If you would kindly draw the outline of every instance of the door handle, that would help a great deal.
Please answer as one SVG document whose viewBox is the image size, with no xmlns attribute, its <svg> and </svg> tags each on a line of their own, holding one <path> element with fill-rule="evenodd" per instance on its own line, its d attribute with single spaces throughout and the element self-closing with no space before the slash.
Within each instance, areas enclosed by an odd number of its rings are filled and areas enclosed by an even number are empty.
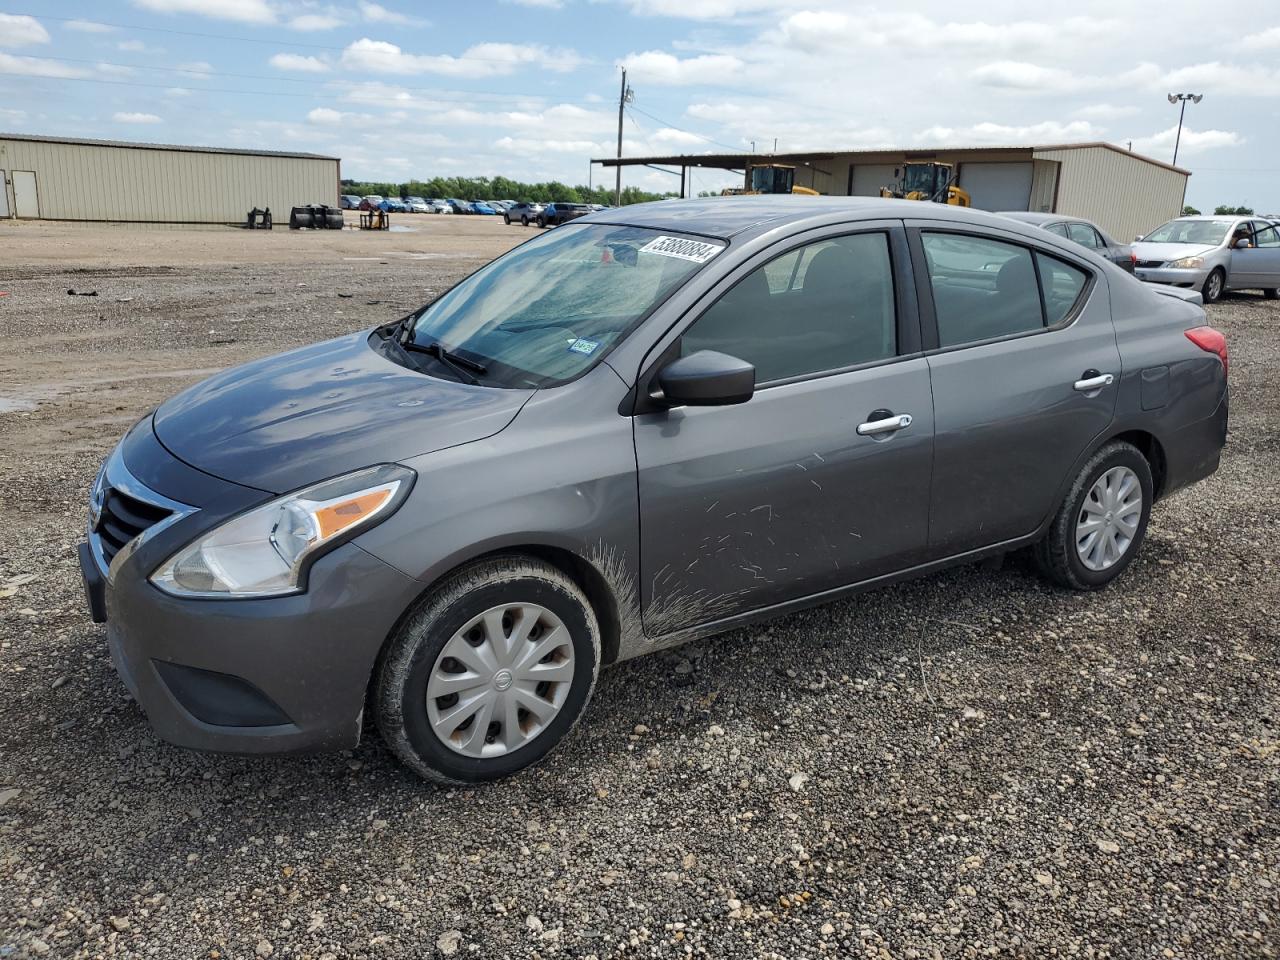
<svg viewBox="0 0 1280 960">
<path fill-rule="evenodd" d="M 1111 373 L 1101 374 L 1096 371 L 1091 370 L 1085 372 L 1085 378 L 1076 381 L 1073 385 L 1074 391 L 1085 393 L 1096 391 L 1110 385 L 1114 382 L 1114 377 Z"/>
<path fill-rule="evenodd" d="M 913 418 L 908 414 L 894 415 L 881 419 L 873 420 L 859 424 L 856 429 L 857 434 L 863 436 L 874 436 L 892 433 L 910 426 Z"/>
</svg>

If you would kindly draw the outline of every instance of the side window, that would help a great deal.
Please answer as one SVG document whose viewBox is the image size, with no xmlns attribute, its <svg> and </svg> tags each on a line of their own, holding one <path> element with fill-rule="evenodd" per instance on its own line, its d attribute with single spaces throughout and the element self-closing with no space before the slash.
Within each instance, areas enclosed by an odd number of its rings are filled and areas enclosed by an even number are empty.
<svg viewBox="0 0 1280 960">
<path fill-rule="evenodd" d="M 1068 226 L 1069 238 L 1075 242 L 1090 249 L 1097 249 L 1101 244 L 1096 233 L 1092 227 L 1086 224 L 1078 223 L 1070 223 Z"/>
<path fill-rule="evenodd" d="M 1256 245 L 1259 247 L 1280 247 L 1280 231 L 1274 226 L 1270 226 L 1260 230 L 1256 233 Z"/>
<path fill-rule="evenodd" d="M 1068 238 L 1067 227 L 1065 223 L 1055 223 L 1048 225 L 1045 229 L 1048 231 L 1064 238 Z"/>
<path fill-rule="evenodd" d="M 887 234 L 867 233 L 821 241 L 791 251 L 748 273 L 695 321 L 682 335 L 682 356 L 709 348 L 738 357 L 755 365 L 758 383 L 822 372 L 893 357 L 896 353 L 896 318 L 892 270 Z"/>
<path fill-rule="evenodd" d="M 1056 258 L 1037 252 L 1036 257 L 1044 298 L 1044 302 L 1048 325 L 1052 326 L 1063 321 L 1070 313 L 1081 294 L 1087 281 L 1085 272 Z"/>
<path fill-rule="evenodd" d="M 1041 301 L 1031 251 L 1025 247 L 976 236 L 926 232 L 922 236 L 934 299 L 940 346 L 946 347 L 1037 330 L 1044 326 Z"/>
</svg>

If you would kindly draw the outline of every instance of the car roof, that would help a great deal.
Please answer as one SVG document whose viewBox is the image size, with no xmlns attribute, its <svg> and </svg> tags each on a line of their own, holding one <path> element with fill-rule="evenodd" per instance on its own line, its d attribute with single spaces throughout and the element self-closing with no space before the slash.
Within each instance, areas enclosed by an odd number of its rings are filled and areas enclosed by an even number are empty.
<svg viewBox="0 0 1280 960">
<path fill-rule="evenodd" d="M 1092 222 L 1084 218 L 1055 213 L 1049 213 L 1033 211 L 1001 211 L 999 216 L 1039 225 L 1061 222 L 1075 222 L 1087 224 L 1093 226 Z"/>
<path fill-rule="evenodd" d="M 1246 215 L 1188 215 L 1174 218 L 1174 221 L 1199 221 L 1231 223 L 1241 219 L 1249 219 L 1250 217 Z"/>
<path fill-rule="evenodd" d="M 581 218 L 580 223 L 609 223 L 696 234 L 727 240 L 744 233 L 813 221 L 828 221 L 835 215 L 843 215 L 852 220 L 901 219 L 926 219 L 1009 228 L 1010 220 L 997 214 L 949 205 L 897 199 L 788 195 L 764 195 L 665 200 L 606 209 Z"/>
</svg>

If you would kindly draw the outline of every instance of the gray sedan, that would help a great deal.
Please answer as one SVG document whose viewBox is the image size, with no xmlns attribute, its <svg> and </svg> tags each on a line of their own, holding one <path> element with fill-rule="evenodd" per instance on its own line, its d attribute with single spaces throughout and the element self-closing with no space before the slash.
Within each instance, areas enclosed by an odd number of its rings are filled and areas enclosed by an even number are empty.
<svg viewBox="0 0 1280 960">
<path fill-rule="evenodd" d="M 1280 297 L 1280 228 L 1264 219 L 1232 216 L 1188 216 L 1167 222 L 1135 242 L 1134 251 L 1138 259 L 1136 275 L 1142 281 L 1200 290 L 1205 303 L 1215 303 L 1227 290 L 1258 289 L 1269 299 Z"/>
<path fill-rule="evenodd" d="M 228 369 L 168 400 L 130 429 L 94 483 L 80 560 L 90 606 L 122 677 L 161 737 L 194 748 L 248 753 L 352 748 L 369 722 L 407 766 L 431 780 L 466 784 L 510 775 L 545 756 L 581 718 L 602 666 L 982 557 L 1028 547 L 1050 583 L 1082 592 L 1106 587 L 1138 557 L 1154 502 L 1216 470 L 1228 419 L 1226 340 L 1185 295 L 1158 293 L 1077 244 L 1008 219 L 950 206 L 875 199 L 776 196 L 663 202 L 598 212 L 524 243 L 400 321 Z"/>
<path fill-rule="evenodd" d="M 999 215 L 1034 225 L 1072 241 L 1099 254 L 1127 272 L 1134 273 L 1136 258 L 1130 245 L 1116 241 L 1095 224 L 1087 220 L 1055 214 L 1021 211 L 1008 211 Z"/>
</svg>

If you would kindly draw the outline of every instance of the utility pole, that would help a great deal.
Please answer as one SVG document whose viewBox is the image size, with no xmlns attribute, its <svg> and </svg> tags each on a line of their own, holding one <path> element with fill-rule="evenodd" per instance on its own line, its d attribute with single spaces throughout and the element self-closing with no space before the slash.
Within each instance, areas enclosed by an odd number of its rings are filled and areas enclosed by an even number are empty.
<svg viewBox="0 0 1280 960">
<path fill-rule="evenodd" d="M 1195 94 L 1175 94 L 1171 93 L 1166 97 L 1171 104 L 1177 103 L 1181 103 L 1178 127 L 1172 163 L 1176 165 L 1177 156 L 1180 143 L 1180 139 L 1187 101 L 1197 104 L 1203 99 L 1203 95 Z"/>
<path fill-rule="evenodd" d="M 627 86 L 627 72 L 624 66 L 622 73 L 618 113 L 617 157 L 620 161 L 622 154 L 624 113 L 625 105 L 634 99 L 633 91 Z M 621 206 L 621 164 L 616 165 L 615 200 L 615 206 Z"/>
</svg>

